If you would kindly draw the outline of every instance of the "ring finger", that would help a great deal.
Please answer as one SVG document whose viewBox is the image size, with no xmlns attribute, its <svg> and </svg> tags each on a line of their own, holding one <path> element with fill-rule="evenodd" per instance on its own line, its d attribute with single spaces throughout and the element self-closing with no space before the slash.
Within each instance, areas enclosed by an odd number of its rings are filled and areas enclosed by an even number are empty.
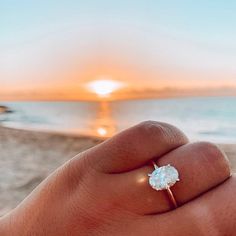
<svg viewBox="0 0 236 236">
<path fill-rule="evenodd" d="M 198 143 L 188 144 L 180 147 L 159 158 L 156 162 L 159 166 L 163 166 L 169 164 L 173 166 L 178 170 L 180 177 L 180 181 L 175 184 L 171 189 L 178 204 L 181 205 L 195 198 L 203 193 L 225 181 L 230 175 L 230 171 L 228 161 L 225 156 L 215 145 L 204 142 Z M 112 180 L 113 190 L 116 194 L 123 202 L 123 206 L 127 209 L 140 214 L 152 214 L 165 212 L 170 210 L 173 208 L 173 204 L 167 194 L 166 190 L 158 191 L 151 188 L 148 182 L 148 174 L 153 171 L 153 165 L 147 165 L 132 171 L 120 174 L 115 174 L 111 175 Z"/>
</svg>

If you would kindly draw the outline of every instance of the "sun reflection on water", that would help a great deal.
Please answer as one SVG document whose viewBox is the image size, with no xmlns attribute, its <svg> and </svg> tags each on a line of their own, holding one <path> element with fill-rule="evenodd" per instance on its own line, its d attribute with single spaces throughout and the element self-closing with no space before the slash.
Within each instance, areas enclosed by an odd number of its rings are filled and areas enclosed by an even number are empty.
<svg viewBox="0 0 236 236">
<path fill-rule="evenodd" d="M 116 132 L 117 130 L 116 126 L 115 121 L 112 117 L 110 104 L 106 101 L 103 101 L 99 103 L 99 104 L 96 117 L 92 124 L 92 126 L 91 128 L 94 136 L 105 137 L 109 137 L 113 136 Z"/>
</svg>

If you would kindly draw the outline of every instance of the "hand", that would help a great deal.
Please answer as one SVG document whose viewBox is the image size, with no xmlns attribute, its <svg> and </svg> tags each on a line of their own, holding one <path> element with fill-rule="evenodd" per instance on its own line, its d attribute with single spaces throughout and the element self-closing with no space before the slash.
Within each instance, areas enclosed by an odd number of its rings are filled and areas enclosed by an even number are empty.
<svg viewBox="0 0 236 236">
<path fill-rule="evenodd" d="M 236 219 L 236 176 L 230 178 L 230 172 L 228 162 L 224 155 L 215 145 L 205 142 L 189 144 L 185 135 L 178 129 L 168 124 L 149 121 L 151 122 L 144 122 L 121 133 L 93 148 L 76 156 L 56 171 L 41 184 L 14 210 L 0 221 L 0 235 L 16 235 L 25 236 L 58 235 L 107 236 L 143 235 L 174 236 L 182 235 L 194 236 L 205 235 L 209 236 L 224 235 L 235 235 L 236 231 L 235 223 Z M 149 161 L 154 160 L 160 165 L 171 164 L 179 170 L 181 180 L 171 188 L 180 207 L 175 210 L 164 191 L 155 191 L 149 186 L 147 174 L 153 171 L 153 167 Z"/>
</svg>

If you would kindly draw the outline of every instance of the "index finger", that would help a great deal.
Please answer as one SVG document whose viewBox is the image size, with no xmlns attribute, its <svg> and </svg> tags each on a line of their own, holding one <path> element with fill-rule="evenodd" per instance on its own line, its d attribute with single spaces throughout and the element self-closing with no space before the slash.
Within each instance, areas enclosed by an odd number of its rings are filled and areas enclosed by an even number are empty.
<svg viewBox="0 0 236 236">
<path fill-rule="evenodd" d="M 182 145 L 186 144 L 188 140 L 184 133 L 177 128 L 169 124 L 160 122 L 152 121 L 145 121 L 118 134 L 101 144 L 89 150 L 85 155 L 85 157 L 92 166 L 97 170 L 107 173 L 119 173 L 132 170 L 142 166 L 153 158 L 157 158 L 170 151 Z"/>
</svg>

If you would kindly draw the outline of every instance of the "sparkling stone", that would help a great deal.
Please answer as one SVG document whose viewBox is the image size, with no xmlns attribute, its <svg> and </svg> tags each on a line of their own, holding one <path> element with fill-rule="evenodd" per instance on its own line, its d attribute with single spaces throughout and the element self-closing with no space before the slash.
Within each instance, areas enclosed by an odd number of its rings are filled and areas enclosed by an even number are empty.
<svg viewBox="0 0 236 236">
<path fill-rule="evenodd" d="M 170 165 L 166 165 L 166 166 L 159 167 L 157 168 L 150 174 L 149 183 L 153 189 L 154 188 L 156 190 L 162 190 L 172 186 L 178 181 L 179 181 L 179 176 L 178 172 L 174 167 Z"/>
</svg>

